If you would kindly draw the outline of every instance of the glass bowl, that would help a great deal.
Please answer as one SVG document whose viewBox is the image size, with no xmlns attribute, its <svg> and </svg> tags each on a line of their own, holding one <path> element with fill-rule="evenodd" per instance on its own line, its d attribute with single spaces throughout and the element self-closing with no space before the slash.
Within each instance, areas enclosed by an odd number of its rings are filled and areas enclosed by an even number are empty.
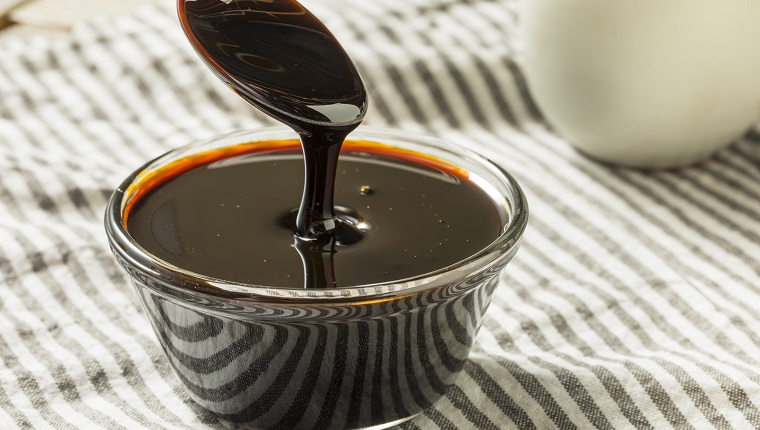
<svg viewBox="0 0 760 430">
<path fill-rule="evenodd" d="M 392 282 L 327 289 L 291 289 L 231 282 L 194 273 L 160 260 L 142 248 L 127 232 L 124 216 L 162 169 L 208 151 L 296 137 L 289 128 L 273 127 L 250 131 L 241 131 L 175 149 L 139 168 L 118 187 L 109 201 L 104 222 L 113 254 L 129 275 L 166 356 L 192 400 L 227 421 L 258 428 L 309 429 L 342 428 L 386 428 L 414 417 L 447 393 L 465 363 L 502 270 L 516 253 L 528 221 L 527 200 L 515 180 L 492 162 L 464 148 L 436 139 L 407 132 L 359 127 L 348 139 L 377 142 L 405 151 L 416 151 L 455 165 L 467 172 L 471 181 L 482 188 L 507 214 L 501 235 L 485 249 L 457 263 L 436 271 Z"/>
</svg>

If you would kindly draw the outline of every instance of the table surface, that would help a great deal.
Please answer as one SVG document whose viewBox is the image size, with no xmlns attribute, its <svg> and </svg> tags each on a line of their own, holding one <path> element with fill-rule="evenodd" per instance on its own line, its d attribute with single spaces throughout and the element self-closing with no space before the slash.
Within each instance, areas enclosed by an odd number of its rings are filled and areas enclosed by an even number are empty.
<svg viewBox="0 0 760 430">
<path fill-rule="evenodd" d="M 47 37 L 54 38 L 66 33 L 70 28 L 78 23 L 93 19 L 109 17 L 122 14 L 127 14 L 144 5 L 156 0 L 126 0 L 122 1 L 114 0 L 0 0 L 0 39 L 15 37 Z"/>
<path fill-rule="evenodd" d="M 760 429 L 760 133 L 757 125 L 703 162 L 688 169 L 651 172 L 605 166 L 578 153 L 543 117 L 533 101 L 520 65 L 518 0 L 303 0 L 331 29 L 355 60 L 370 89 L 369 125 L 421 132 L 460 144 L 490 158 L 515 176 L 528 197 L 531 215 L 522 246 L 502 277 L 460 377 L 445 397 L 401 429 L 408 430 L 591 428 L 618 429 Z M 134 168 L 170 149 L 214 135 L 272 124 L 217 80 L 197 58 L 177 24 L 172 1 L 31 0 L 7 15 L 13 24 L 0 32 L 0 415 L 0 429 L 67 428 L 227 429 L 231 426 L 199 408 L 186 393 L 165 356 L 126 275 L 111 255 L 103 228 L 103 210 L 112 191 Z"/>
</svg>

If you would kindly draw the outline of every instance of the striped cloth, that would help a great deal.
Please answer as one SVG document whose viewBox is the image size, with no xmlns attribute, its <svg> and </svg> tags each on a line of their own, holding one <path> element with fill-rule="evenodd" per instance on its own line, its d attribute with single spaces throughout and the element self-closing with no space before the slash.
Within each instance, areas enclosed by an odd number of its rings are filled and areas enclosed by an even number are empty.
<svg viewBox="0 0 760 430">
<path fill-rule="evenodd" d="M 753 131 L 695 168 L 668 172 L 645 172 L 602 166 L 580 155 L 546 125 L 529 98 L 520 71 L 517 37 L 518 3 L 514 0 L 313 0 L 304 3 L 325 20 L 356 61 L 371 91 L 370 124 L 420 131 L 461 143 L 493 159 L 518 177 L 530 200 L 532 217 L 525 240 L 496 293 L 469 360 L 454 389 L 426 413 L 400 426 L 404 429 L 760 428 L 760 133 Z M 199 138 L 270 122 L 226 89 L 197 59 L 180 32 L 170 1 L 130 16 L 78 26 L 71 36 L 53 40 L 4 40 L 0 50 L 0 428 L 92 428 L 207 429 L 230 427 L 200 409 L 185 394 L 160 349 L 134 291 L 108 250 L 102 224 L 103 207 L 112 189 L 137 166 L 164 151 Z"/>
</svg>

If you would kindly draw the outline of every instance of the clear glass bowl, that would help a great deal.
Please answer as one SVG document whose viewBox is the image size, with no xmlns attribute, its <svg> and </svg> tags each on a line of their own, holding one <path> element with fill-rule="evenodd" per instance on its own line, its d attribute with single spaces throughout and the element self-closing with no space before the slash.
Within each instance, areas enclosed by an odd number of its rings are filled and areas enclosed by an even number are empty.
<svg viewBox="0 0 760 430">
<path fill-rule="evenodd" d="M 398 131 L 360 127 L 348 139 L 375 142 L 436 157 L 466 170 L 470 178 L 507 211 L 507 221 L 500 236 L 481 252 L 446 268 L 397 281 L 330 289 L 287 289 L 230 282 L 193 273 L 156 258 L 136 243 L 125 228 L 124 214 L 156 172 L 169 165 L 213 149 L 235 147 L 245 143 L 294 138 L 293 131 L 279 126 L 250 131 L 241 131 L 181 147 L 151 161 L 130 175 L 113 194 L 106 211 L 105 227 L 114 255 L 130 276 L 164 351 L 191 398 L 223 419 L 257 428 L 386 428 L 417 415 L 445 394 L 464 364 L 503 269 L 517 251 L 528 220 L 527 202 L 515 179 L 488 160 L 461 147 L 432 138 Z"/>
</svg>

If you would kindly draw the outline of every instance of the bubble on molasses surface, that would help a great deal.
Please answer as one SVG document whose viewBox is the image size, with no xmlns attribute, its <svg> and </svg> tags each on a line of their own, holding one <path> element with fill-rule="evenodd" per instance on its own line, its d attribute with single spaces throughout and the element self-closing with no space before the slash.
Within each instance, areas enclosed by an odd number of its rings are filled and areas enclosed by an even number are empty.
<svg viewBox="0 0 760 430">
<path fill-rule="evenodd" d="M 374 193 L 374 190 L 368 185 L 362 185 L 359 190 L 361 195 L 369 195 Z"/>
</svg>

